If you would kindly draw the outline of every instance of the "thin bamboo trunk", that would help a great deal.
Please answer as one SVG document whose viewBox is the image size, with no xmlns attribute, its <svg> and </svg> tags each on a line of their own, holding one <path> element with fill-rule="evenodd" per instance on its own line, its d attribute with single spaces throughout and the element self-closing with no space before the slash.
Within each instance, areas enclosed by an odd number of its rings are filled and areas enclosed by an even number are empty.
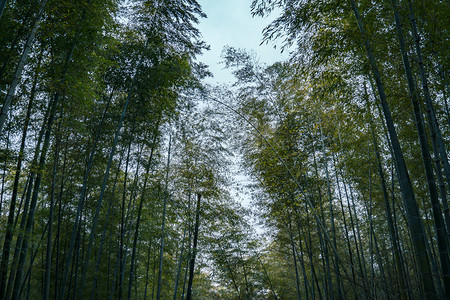
<svg viewBox="0 0 450 300">
<path fill-rule="evenodd" d="M 334 300 L 333 290 L 333 286 L 331 278 L 331 271 L 328 252 L 328 248 L 327 241 L 323 239 L 319 224 L 317 224 L 318 231 L 321 248 L 323 251 L 323 257 L 324 263 L 323 263 L 325 278 L 324 287 L 325 293 L 329 299 Z M 322 198 L 320 186 L 319 185 L 318 192 L 319 202 L 321 207 L 321 211 L 322 223 L 326 224 L 325 223 L 325 218 L 324 211 L 322 205 Z M 315 177 L 319 178 L 318 166 L 317 163 L 315 146 L 313 149 L 313 161 L 315 173 Z"/>
<path fill-rule="evenodd" d="M 378 173 L 383 194 L 383 198 L 385 207 L 385 211 L 389 232 L 390 239 L 393 249 L 394 255 L 394 259 L 398 274 L 397 278 L 399 279 L 400 289 L 400 299 L 407 299 L 412 297 L 408 297 L 406 292 L 407 290 L 405 281 L 406 279 L 406 275 L 404 267 L 401 258 L 399 245 L 398 244 L 399 242 L 395 233 L 394 224 L 392 217 L 392 213 L 391 208 L 389 202 L 389 198 L 383 169 L 380 156 L 377 139 L 376 138 L 373 123 L 370 112 L 369 113 L 369 123 L 371 131 L 372 138 L 372 142 L 377 163 Z"/>
<path fill-rule="evenodd" d="M 61 284 L 61 293 L 64 294 L 65 286 L 71 262 L 75 244 L 76 236 L 79 229 L 81 217 L 81 212 L 83 211 L 86 195 L 88 178 L 93 164 L 93 158 L 96 152 L 98 143 L 102 130 L 105 118 L 114 94 L 114 89 L 108 98 L 108 99 L 99 124 L 98 123 L 96 134 L 94 138 L 93 143 L 89 151 L 87 162 L 82 185 L 78 202 L 77 209 L 75 215 L 75 221 L 72 230 L 72 234 L 71 236 L 69 250 L 67 255 L 65 267 L 63 272 L 63 276 Z"/>
<path fill-rule="evenodd" d="M 294 241 L 293 239 L 291 225 L 289 220 L 289 224 L 285 224 L 285 226 L 288 231 L 289 235 L 289 239 L 292 253 L 293 257 L 294 267 L 296 281 L 296 285 L 297 299 L 300 300 L 301 300 L 300 283 L 300 281 L 298 269 L 297 257 L 295 247 Z"/>
<path fill-rule="evenodd" d="M 316 268 L 314 263 L 313 248 L 311 231 L 311 227 L 308 227 L 308 241 L 306 244 L 306 248 L 309 256 L 311 272 L 311 277 L 314 281 L 312 285 L 312 298 L 316 300 L 316 294 L 314 286 L 314 282 L 316 283 L 317 291 L 319 295 L 319 299 L 323 298 L 322 297 L 322 294 L 319 283 L 318 278 L 316 274 Z M 307 208 L 307 224 L 310 224 L 310 220 L 309 211 Z"/>
<path fill-rule="evenodd" d="M 1 0 L 0 3 L 0 20 L 2 16 L 4 11 L 5 5 L 6 7 L 7 0 Z"/>
<path fill-rule="evenodd" d="M 60 135 L 61 131 L 61 119 L 58 123 L 58 131 L 56 135 L 56 141 L 54 158 L 52 179 L 51 183 L 50 202 L 50 207 L 48 223 L 48 233 L 46 255 L 45 273 L 44 282 L 44 287 L 43 300 L 48 300 L 50 296 L 50 280 L 51 276 L 52 256 L 53 227 L 54 210 L 55 202 L 55 194 L 56 176 L 58 169 L 59 154 L 60 150 L 59 150 L 61 139 Z M 62 112 L 61 117 L 62 119 Z"/>
<path fill-rule="evenodd" d="M 156 271 L 157 257 L 155 254 L 153 261 L 153 275 L 152 286 L 152 290 L 151 299 L 153 300 L 155 292 L 155 280 L 154 280 L 156 277 Z"/>
<path fill-rule="evenodd" d="M 0 113 L 0 133 L 2 133 L 3 129 L 9 109 L 17 87 L 20 82 L 21 76 L 33 42 L 36 32 L 38 28 L 48 0 L 42 0 L 39 10 L 37 14 L 31 31 L 27 39 L 25 46 L 18 65 L 15 72 L 14 77 L 12 81 L 4 102 L 2 109 Z M 6 0 L 3 0 L 0 4 L 0 19 L 1 17 Z"/>
<path fill-rule="evenodd" d="M 158 275 L 157 296 L 157 300 L 159 300 L 161 296 L 162 286 L 163 259 L 164 248 L 165 234 L 165 224 L 166 218 L 167 198 L 169 197 L 168 192 L 168 180 L 170 160 L 171 141 L 172 137 L 170 135 L 169 140 L 169 144 L 167 164 L 166 175 L 166 179 L 164 195 L 163 200 L 163 211 L 162 218 L 161 237 L 160 247 L 159 268 Z"/>
<path fill-rule="evenodd" d="M 186 221 L 186 223 L 184 227 L 183 233 L 183 237 L 181 243 L 182 243 L 179 257 L 179 261 L 177 269 L 176 277 L 175 281 L 174 292 L 173 300 L 176 300 L 179 281 L 183 259 L 184 250 L 186 234 L 187 229 L 189 225 L 189 219 L 187 216 Z M 191 201 L 191 193 L 189 190 L 188 197 L 188 203 L 192 202 Z M 189 210 L 189 205 L 188 208 Z"/>
<path fill-rule="evenodd" d="M 347 201 L 347 205 L 349 213 L 350 221 L 350 225 L 352 229 L 353 233 L 353 237 L 355 246 L 360 273 L 361 279 L 366 299 L 369 297 L 368 292 L 367 273 L 366 262 L 362 243 L 360 225 L 359 227 L 358 215 L 356 211 L 356 207 L 352 190 L 351 184 L 346 181 L 342 168 L 337 168 L 337 164 L 335 162 L 335 168 L 337 173 L 340 173 L 342 180 L 342 184 L 344 188 L 345 197 Z M 341 134 L 339 131 L 339 143 L 342 148 Z M 334 161 L 337 161 L 337 158 L 333 154 Z M 346 189 L 348 184 L 348 190 Z M 344 163 L 345 166 L 345 160 Z M 352 266 L 353 269 L 353 263 Z"/>
<path fill-rule="evenodd" d="M 345 235 L 350 262 L 350 264 L 352 275 L 353 284 L 352 285 L 354 292 L 355 299 L 358 299 L 358 292 L 356 289 L 356 271 L 354 267 L 353 255 L 353 251 L 351 247 L 351 243 L 350 240 L 348 227 L 346 219 L 346 216 L 344 208 L 343 203 L 341 192 L 341 189 L 339 180 L 336 163 L 336 159 L 333 153 L 333 159 L 334 167 L 336 170 L 335 174 L 337 191 L 338 191 L 338 197 L 341 209 Z M 357 244 L 354 246 L 358 247 Z M 362 269 L 361 272 L 362 274 Z"/>
<path fill-rule="evenodd" d="M 131 231 L 134 217 L 135 204 L 136 200 L 136 195 L 135 191 L 137 190 L 137 186 L 139 178 L 139 169 L 141 164 L 138 162 L 134 177 L 133 182 L 131 186 L 131 191 L 126 211 L 126 214 L 124 224 L 124 230 L 123 243 L 125 248 L 120 250 L 124 251 L 121 259 L 122 261 L 122 268 L 119 275 L 120 279 L 121 288 L 119 285 L 119 290 L 121 293 L 117 296 L 121 299 L 122 297 L 124 280 L 125 278 L 125 268 L 127 263 L 129 244 L 129 237 L 124 237 Z M 137 161 L 139 162 L 143 151 L 144 143 L 143 143 L 139 151 L 138 159 Z M 125 197 L 125 193 L 123 196 Z"/>
<path fill-rule="evenodd" d="M 26 15 L 22 19 L 22 23 L 16 34 L 14 38 L 10 43 L 8 50 L 5 52 L 14 53 L 15 49 L 21 41 L 21 38 L 24 34 L 24 32 L 27 28 L 27 24 L 31 21 L 29 21 L 33 14 L 33 9 L 28 9 Z M 4 75 L 7 68 L 7 66 L 11 59 L 11 54 L 4 56 L 3 62 L 0 68 L 0 80 L 3 79 L 3 75 Z"/>
<path fill-rule="evenodd" d="M 45 236 L 47 232 L 48 227 L 48 223 L 47 223 L 43 231 L 37 244 L 36 251 L 31 245 L 30 250 L 30 263 L 22 284 L 20 290 L 19 294 L 19 298 L 20 298 L 25 288 L 26 285 L 27 287 L 27 293 L 26 291 L 27 296 L 25 296 L 25 299 L 29 299 L 30 288 L 31 278 L 31 274 L 33 266 L 34 261 L 39 251 L 39 249 Z M 41 261 L 44 261 L 43 257 Z"/>
<path fill-rule="evenodd" d="M 433 172 L 432 161 L 425 132 L 418 96 L 411 68 L 408 57 L 404 39 L 402 26 L 398 10 L 398 5 L 396 0 L 391 0 L 392 3 L 398 38 L 408 84 L 411 99 L 414 109 L 414 114 L 420 142 L 422 154 L 432 207 L 434 223 L 437 237 L 442 275 L 446 297 L 450 299 L 450 263 L 448 255 L 448 247 L 446 231 L 438 198 L 438 194 L 435 177 Z M 436 120 L 432 118 L 432 113 L 429 111 L 430 124 L 430 128 L 434 137 L 433 139 L 433 148 L 436 148 L 436 143 L 438 131 Z M 428 92 L 427 103 L 427 110 L 431 111 L 432 107 L 428 108 L 431 104 L 431 100 Z M 443 153 L 444 171 L 446 168 L 446 153 Z M 439 149 L 446 151 L 442 147 Z M 450 181 L 447 182 L 450 186 Z M 428 91 L 427 85 L 426 90 Z"/>
<path fill-rule="evenodd" d="M 333 204 L 333 200 L 331 190 L 331 182 L 329 177 L 328 162 L 324 138 L 323 136 L 322 129 L 320 129 L 322 145 L 323 149 L 322 149 L 325 160 L 324 164 L 325 166 L 325 172 L 327 184 L 327 191 L 329 204 L 330 216 L 332 236 L 332 245 L 334 250 L 337 250 L 336 233 L 334 217 Z M 338 256 L 337 251 L 334 251 L 334 267 L 336 275 L 336 282 L 338 295 L 338 299 L 343 299 L 343 296 L 341 286 L 341 277 L 339 265 L 339 260 Z"/>
<path fill-rule="evenodd" d="M 118 177 L 120 173 L 121 169 L 120 168 L 124 154 L 124 151 L 121 151 L 120 159 L 118 165 L 113 185 L 111 194 L 108 205 L 108 209 L 105 218 L 106 221 L 103 230 L 102 234 L 99 248 L 96 260 L 94 274 L 94 278 L 90 295 L 90 300 L 96 299 L 96 292 L 98 280 L 98 274 L 101 261 L 102 253 L 107 230 L 110 218 L 111 210 L 114 197 L 115 193 L 116 186 L 118 181 Z M 109 291 L 108 287 L 106 290 Z"/>
<path fill-rule="evenodd" d="M 125 234 L 127 224 L 127 220 L 125 215 L 126 209 L 125 210 L 127 190 L 127 185 L 130 156 L 131 151 L 132 137 L 128 144 L 127 156 L 125 166 L 125 167 L 122 196 L 121 212 L 120 235 L 119 251 L 117 260 L 119 267 L 119 274 L 118 295 L 118 299 L 121 300 L 123 293 L 123 283 L 125 268 L 124 260 Z M 113 290 L 110 294 L 113 295 Z M 133 136 L 133 133 L 130 135 Z M 131 198 L 130 201 L 131 204 Z"/>
<path fill-rule="evenodd" d="M 191 246 L 192 240 L 192 235 L 191 216 L 191 199 L 189 196 L 188 209 L 188 218 L 187 216 L 188 224 L 188 251 L 189 249 L 188 257 L 189 259 L 192 255 L 192 250 Z M 183 287 L 182 291 L 181 300 L 184 300 L 188 273 L 189 264 L 189 260 L 186 261 L 185 272 L 183 282 Z M 240 297 L 239 288 L 238 290 L 238 294 Z M 191 190 L 189 190 L 189 193 L 191 193 Z M 230 271 L 231 273 L 231 268 Z"/>
<path fill-rule="evenodd" d="M 249 285 L 247 273 L 247 269 L 245 267 L 245 261 L 242 255 L 242 251 L 239 251 L 241 262 L 242 260 L 242 266 L 244 278 L 245 289 L 246 291 L 245 298 L 248 300 L 250 296 Z"/>
<path fill-rule="evenodd" d="M 50 101 L 44 117 L 43 123 L 38 135 L 37 143 L 35 148 L 34 155 L 31 165 L 32 167 L 30 171 L 26 193 L 24 193 L 25 198 L 21 221 L 20 224 L 20 231 L 16 241 L 15 249 L 14 253 L 9 277 L 6 286 L 0 286 L 0 299 L 2 299 L 4 293 L 4 299 L 8 300 L 11 299 L 17 266 L 24 237 L 24 233 L 31 199 L 31 195 L 33 190 L 33 185 L 35 181 L 36 173 L 36 169 L 38 168 L 38 164 L 39 154 L 41 149 L 42 139 L 44 138 L 44 134 L 46 130 L 46 125 L 48 121 L 51 109 L 51 105 L 52 101 Z M 15 229 L 18 219 L 18 215 L 14 227 Z M 6 278 L 2 279 L 6 281 Z M 19 206 L 19 212 L 20 210 L 20 205 Z"/>
<path fill-rule="evenodd" d="M 87 250 L 84 259 L 81 283 L 81 286 L 78 291 L 78 298 L 82 300 L 83 294 L 83 288 L 86 275 L 90 262 L 90 258 L 97 229 L 99 217 L 106 188 L 109 179 L 109 175 L 114 156 L 115 156 L 116 149 L 121 132 L 122 127 L 125 117 L 129 103 L 131 98 L 134 93 L 137 74 L 133 78 L 130 90 L 124 104 L 116 130 L 113 142 L 111 147 L 107 164 L 105 172 L 101 186 L 100 193 L 93 219 L 91 225 L 89 241 Z M 142 64 L 143 57 L 141 57 L 141 62 L 139 63 L 137 72 L 138 72 Z M 148 42 L 147 40 L 145 47 L 146 50 Z M 62 294 L 60 298 L 62 300 L 64 295 Z"/>
<path fill-rule="evenodd" d="M 299 242 L 300 253 L 297 253 L 298 257 L 299 257 L 300 265 L 302 270 L 305 289 L 305 295 L 307 300 L 311 299 L 310 298 L 309 294 L 313 289 L 314 284 L 312 281 L 312 286 L 309 282 L 306 271 L 305 264 L 303 256 L 304 251 L 303 248 L 302 236 L 301 234 L 303 230 L 299 220 L 297 218 L 296 222 L 299 238 L 298 236 Z M 313 280 L 312 277 L 311 280 Z"/>
<path fill-rule="evenodd" d="M 186 300 L 191 300 L 192 298 L 192 287 L 194 274 L 195 260 L 197 252 L 197 247 L 198 237 L 200 222 L 200 209 L 201 195 L 199 192 L 197 195 L 197 201 L 196 216 L 194 229 L 193 246 L 192 255 L 190 260 L 189 273 L 189 279 L 187 289 L 187 293 Z"/>
<path fill-rule="evenodd" d="M 8 279 L 7 283 L 5 296 L 4 299 L 9 300 L 11 299 L 12 295 L 15 277 L 16 272 L 20 254 L 20 252 L 24 236 L 24 231 L 26 224 L 27 217 L 28 213 L 28 209 L 31 197 L 33 183 L 35 176 L 34 171 L 29 178 L 29 182 L 26 193 L 24 207 L 20 224 L 20 231 L 16 241 L 15 248 Z"/>
<path fill-rule="evenodd" d="M 367 270 L 365 260 L 363 245 L 362 246 L 361 232 L 358 220 L 352 187 L 348 182 L 347 184 L 343 178 L 344 191 L 346 196 L 347 202 L 347 206 L 349 211 L 350 219 L 350 223 L 352 228 L 353 234 L 353 238 L 355 245 L 358 263 L 361 274 L 360 274 L 362 281 L 362 285 L 365 293 L 365 297 L 369 299 L 367 284 L 368 286 L 366 275 L 368 273 Z M 348 192 L 347 190 L 347 186 L 348 184 Z"/>
<path fill-rule="evenodd" d="M 116 281 L 118 276 L 119 270 L 119 259 L 116 259 L 116 263 L 114 269 L 113 279 L 110 290 L 108 299 L 111 300 L 113 299 L 115 288 L 116 290 Z M 120 244 L 118 241 L 118 248 L 120 248 Z M 119 256 L 118 254 L 117 257 Z"/>
<path fill-rule="evenodd" d="M 152 249 L 152 241 L 151 239 L 147 255 L 146 269 L 145 284 L 144 295 L 144 299 L 142 300 L 147 300 L 147 295 L 148 287 L 149 277 L 150 261 Z"/>
<path fill-rule="evenodd" d="M 4 244 L 2 252 L 0 279 L 0 299 L 4 298 L 6 290 L 8 265 L 12 239 L 14 234 L 14 218 L 18 193 L 18 189 L 24 155 L 25 144 L 31 115 L 31 111 L 36 92 L 37 81 L 38 77 L 38 72 L 36 71 L 34 76 L 32 88 L 30 93 L 30 97 L 27 109 L 24 126 L 23 126 L 21 142 L 14 180 L 12 194 L 10 204 L 8 218 L 6 228 Z M 39 68 L 42 57 L 42 51 L 39 59 L 38 68 Z"/>
<path fill-rule="evenodd" d="M 14 300 L 18 300 L 19 294 L 19 289 L 22 282 L 23 271 L 28 251 L 29 241 L 31 237 L 31 229 L 33 225 L 37 202 L 45 164 L 47 152 L 50 145 L 50 139 L 52 128 L 56 115 L 56 110 L 59 96 L 55 96 L 50 105 L 50 112 L 46 127 L 43 146 L 41 151 L 36 179 L 34 182 L 33 190 L 30 203 L 22 244 L 20 249 L 20 253 L 18 263 L 14 284 L 12 298 Z"/>
<path fill-rule="evenodd" d="M 59 283 L 60 266 L 59 261 L 60 263 L 60 256 L 61 252 L 60 250 L 62 218 L 62 213 L 64 209 L 63 204 L 63 193 L 65 185 L 66 179 L 65 175 L 67 164 L 68 144 L 67 140 L 68 138 L 67 136 L 65 145 L 66 145 L 64 153 L 63 163 L 61 173 L 61 181 L 59 189 L 58 202 L 58 212 L 57 225 L 55 241 L 55 252 L 56 250 L 55 266 L 56 274 L 54 282 L 54 299 L 57 299 Z"/>
<path fill-rule="evenodd" d="M 420 37 L 417 29 L 415 16 L 411 0 L 408 0 L 409 14 L 411 25 L 411 27 L 415 43 L 416 54 L 418 59 L 419 69 L 421 75 L 422 89 L 423 89 L 426 106 L 427 117 L 429 126 L 436 166 L 436 169 L 440 184 L 441 199 L 443 204 L 445 218 L 447 225 L 447 234 L 450 235 L 450 216 L 448 204 L 446 196 L 447 195 L 443 181 L 441 171 L 439 156 L 443 165 L 447 179 L 447 187 L 450 191 L 450 169 L 447 155 L 441 132 L 437 121 L 436 116 L 428 86 L 428 82 L 424 64 L 423 62 L 422 53 L 420 45 Z M 448 106 L 446 97 L 444 95 L 447 114 L 448 116 Z"/>
<path fill-rule="evenodd" d="M 149 175 L 145 176 L 145 177 L 140 198 L 137 215 L 137 219 L 135 229 L 132 252 L 130 269 L 128 289 L 128 300 L 131 300 L 131 292 L 132 288 L 135 265 L 137 249 L 137 245 L 139 232 L 139 228 L 141 217 L 143 205 L 146 194 L 146 189 L 148 181 Z M 160 120 L 158 117 L 158 121 L 155 125 L 155 129 L 153 133 L 153 140 L 152 145 L 151 152 L 146 168 L 145 173 L 149 174 L 151 164 L 153 157 L 154 152 L 156 145 L 156 141 L 158 134 L 159 124 Z M 170 140 L 169 142 L 169 150 L 167 168 L 169 167 L 170 155 Z"/>
<path fill-rule="evenodd" d="M 2 214 L 4 200 L 5 190 L 5 185 L 6 171 L 8 168 L 7 160 L 5 159 L 3 163 L 3 172 L 1 181 L 0 202 L 0 217 Z M 10 142 L 11 139 L 10 138 L 12 125 L 11 122 L 9 122 L 7 130 L 6 141 L 6 146 L 5 148 L 6 152 L 9 152 Z"/>
<path fill-rule="evenodd" d="M 388 146 L 392 160 L 391 167 L 391 187 L 392 209 L 389 201 L 389 197 L 379 149 L 372 120 L 369 113 L 369 119 L 372 123 L 371 127 L 373 144 L 377 158 L 378 171 L 380 178 L 380 182 L 382 186 L 387 220 L 389 229 L 392 229 L 391 236 L 391 241 L 394 248 L 394 257 L 396 261 L 397 272 L 399 272 L 404 276 L 399 277 L 400 283 L 400 295 L 405 297 L 401 299 L 413 299 L 412 290 L 408 273 L 407 261 L 403 259 L 402 248 L 400 242 L 402 239 L 398 230 L 398 226 L 396 210 L 395 195 L 395 178 L 398 178 L 398 174 L 394 175 L 397 170 L 395 166 L 393 148 L 389 137 L 388 130 L 382 115 L 383 115 L 382 110 L 379 104 L 376 104 L 380 119 Z M 376 98 L 375 89 L 372 79 L 370 81 L 375 98 Z M 390 221 L 393 225 L 389 225 Z"/>
</svg>

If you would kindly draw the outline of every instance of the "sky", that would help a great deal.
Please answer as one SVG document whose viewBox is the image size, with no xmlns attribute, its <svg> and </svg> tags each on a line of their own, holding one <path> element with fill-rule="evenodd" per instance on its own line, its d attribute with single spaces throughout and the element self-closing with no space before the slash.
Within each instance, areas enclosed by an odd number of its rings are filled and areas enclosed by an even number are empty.
<svg viewBox="0 0 450 300">
<path fill-rule="evenodd" d="M 214 84 L 218 83 L 223 84 L 231 83 L 235 81 L 233 76 L 229 70 L 224 69 L 224 64 L 221 64 L 221 54 L 224 46 L 230 46 L 243 49 L 254 52 L 259 62 L 269 64 L 289 58 L 287 53 L 282 53 L 279 49 L 282 44 L 274 42 L 260 45 L 263 37 L 262 32 L 265 27 L 270 23 L 274 16 L 270 18 L 252 17 L 250 9 L 252 0 L 197 0 L 202 7 L 203 12 L 207 14 L 207 18 L 200 19 L 200 23 L 197 25 L 202 35 L 203 40 L 210 46 L 210 50 L 198 57 L 198 60 L 208 65 L 210 70 L 215 77 L 206 79 L 207 83 Z M 234 170 L 238 172 L 235 176 L 236 183 L 240 188 L 233 189 L 232 193 L 246 208 L 251 206 L 249 191 L 244 187 L 252 182 L 250 178 L 238 170 Z M 264 231 L 255 224 L 253 224 L 259 233 Z M 277 45 L 276 50 L 273 45 Z"/>
<path fill-rule="evenodd" d="M 223 47 L 227 45 L 237 48 L 241 48 L 255 52 L 260 62 L 268 64 L 286 59 L 288 54 L 279 52 L 279 42 L 276 49 L 273 48 L 274 43 L 260 45 L 262 40 L 262 30 L 271 22 L 271 18 L 252 17 L 250 10 L 252 0 L 197 0 L 208 17 L 201 19 L 198 27 L 202 34 L 204 41 L 212 48 L 197 59 L 208 65 L 210 70 L 214 74 L 214 78 L 207 80 L 210 84 L 217 83 L 228 83 L 234 81 L 233 77 L 229 71 L 223 69 L 224 65 L 220 64 L 222 51 Z"/>
</svg>

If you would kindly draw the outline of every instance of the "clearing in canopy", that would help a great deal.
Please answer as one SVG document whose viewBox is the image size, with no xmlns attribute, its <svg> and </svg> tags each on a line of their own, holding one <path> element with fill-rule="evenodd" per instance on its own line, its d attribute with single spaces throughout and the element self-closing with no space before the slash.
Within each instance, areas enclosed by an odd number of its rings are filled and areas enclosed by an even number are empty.
<svg viewBox="0 0 450 300">
<path fill-rule="evenodd" d="M 235 13 L 249 22 L 265 22 L 258 40 L 265 45 L 278 43 L 281 53 L 269 64 L 259 62 L 258 53 L 229 43 L 215 61 L 234 76 L 233 83 L 211 83 L 212 72 L 202 58 L 214 41 L 205 40 L 199 26 L 207 16 L 199 0 L 0 0 L 0 300 L 39 299 L 45 300 L 258 299 L 362 299 L 450 299 L 450 166 L 447 151 L 450 147 L 449 70 L 449 26 L 450 6 L 445 1 L 431 0 L 309 0 L 246 0 L 246 13 Z M 223 0 L 208 4 L 208 8 L 220 6 Z M 240 30 L 233 30 L 233 37 L 239 39 Z"/>
</svg>

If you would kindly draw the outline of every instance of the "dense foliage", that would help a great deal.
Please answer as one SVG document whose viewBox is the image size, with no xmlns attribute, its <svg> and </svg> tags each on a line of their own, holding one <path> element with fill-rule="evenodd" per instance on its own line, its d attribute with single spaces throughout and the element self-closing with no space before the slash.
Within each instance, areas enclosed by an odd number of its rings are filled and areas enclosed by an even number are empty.
<svg viewBox="0 0 450 300">
<path fill-rule="evenodd" d="M 450 299 L 450 215 L 447 201 L 450 188 L 450 169 L 446 150 L 449 144 L 450 118 L 448 103 L 448 4 L 441 1 L 332 1 L 254 0 L 250 9 L 254 16 L 279 15 L 263 32 L 263 40 L 282 39 L 291 59 L 268 66 L 258 64 L 251 53 L 227 46 L 222 58 L 237 80 L 233 87 L 211 87 L 202 80 L 211 73 L 196 58 L 208 48 L 196 26 L 205 16 L 196 0 L 76 0 L 4 1 L 0 2 L 0 92 L 2 96 L 0 122 L 0 299 L 360 299 Z M 253 180 L 244 190 L 251 192 L 251 205 L 243 206 L 233 178 L 237 161 Z"/>
</svg>

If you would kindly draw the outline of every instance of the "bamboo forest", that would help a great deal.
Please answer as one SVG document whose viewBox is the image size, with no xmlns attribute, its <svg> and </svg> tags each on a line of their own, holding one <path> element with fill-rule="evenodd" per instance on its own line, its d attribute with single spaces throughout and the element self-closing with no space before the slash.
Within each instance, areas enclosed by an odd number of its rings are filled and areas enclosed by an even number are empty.
<svg viewBox="0 0 450 300">
<path fill-rule="evenodd" d="M 269 63 L 260 61 L 256 50 L 228 44 L 214 60 L 234 78 L 228 83 L 212 82 L 213 70 L 200 58 L 211 49 L 198 25 L 209 17 L 202 4 L 217 5 L 225 0 L 0 0 L 0 300 L 39 299 L 47 300 L 184 299 L 308 299 L 450 299 L 450 167 L 447 152 L 450 146 L 449 72 L 450 60 L 450 2 L 439 0 L 245 0 L 248 22 L 262 22 L 258 42 L 281 54 Z"/>
</svg>

